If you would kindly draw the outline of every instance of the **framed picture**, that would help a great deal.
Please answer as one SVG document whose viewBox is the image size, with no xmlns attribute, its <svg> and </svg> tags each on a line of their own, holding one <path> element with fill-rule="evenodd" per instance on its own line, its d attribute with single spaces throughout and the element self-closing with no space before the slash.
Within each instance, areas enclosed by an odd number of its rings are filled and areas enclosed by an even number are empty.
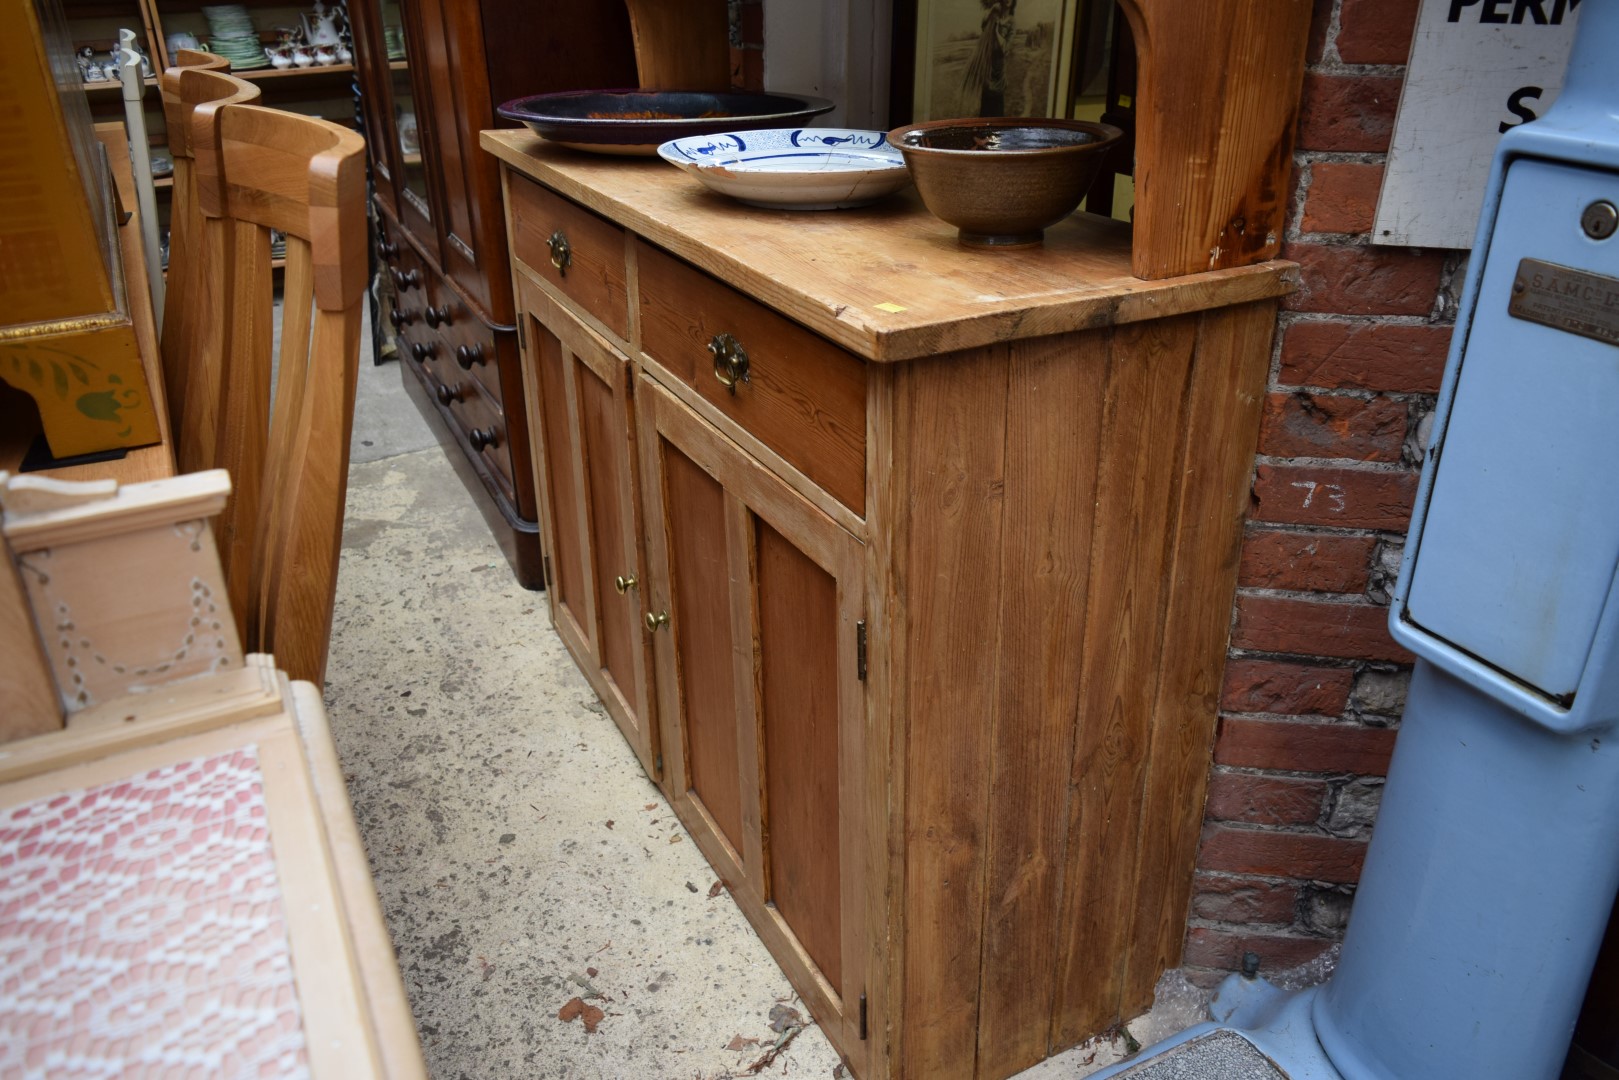
<svg viewBox="0 0 1619 1080">
<path fill-rule="evenodd" d="M 974 116 L 1059 116 L 1067 112 L 1077 12 L 1086 0 L 917 0 L 913 117 L 916 121 Z"/>
</svg>

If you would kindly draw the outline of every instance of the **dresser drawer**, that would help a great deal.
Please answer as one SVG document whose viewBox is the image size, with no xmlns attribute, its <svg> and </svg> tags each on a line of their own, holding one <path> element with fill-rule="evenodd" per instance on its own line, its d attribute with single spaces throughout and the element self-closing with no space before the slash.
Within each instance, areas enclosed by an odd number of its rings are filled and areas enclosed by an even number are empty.
<svg viewBox="0 0 1619 1080">
<path fill-rule="evenodd" d="M 496 475 L 509 498 L 514 497 L 513 472 L 505 422 L 501 409 L 485 395 L 477 384 L 457 371 L 453 376 L 447 375 L 440 401 L 445 404 L 455 422 L 458 436 L 470 446 Z"/>
<path fill-rule="evenodd" d="M 487 394 L 498 403 L 504 400 L 494 332 L 488 325 L 461 306 L 453 323 L 440 329 L 443 340 L 442 374 L 445 379 L 462 378 L 476 380 Z"/>
<path fill-rule="evenodd" d="M 851 510 L 864 516 L 866 436 L 866 367 L 865 362 L 659 249 L 637 241 L 641 344 L 646 357 L 683 383 Z M 740 375 L 729 387 L 715 352 L 724 334 L 745 353 L 745 373 L 739 360 L 733 366 Z"/>
<path fill-rule="evenodd" d="M 529 180 L 508 173 L 512 240 L 515 257 L 577 304 L 621 340 L 628 340 L 628 297 L 623 230 Z"/>
</svg>

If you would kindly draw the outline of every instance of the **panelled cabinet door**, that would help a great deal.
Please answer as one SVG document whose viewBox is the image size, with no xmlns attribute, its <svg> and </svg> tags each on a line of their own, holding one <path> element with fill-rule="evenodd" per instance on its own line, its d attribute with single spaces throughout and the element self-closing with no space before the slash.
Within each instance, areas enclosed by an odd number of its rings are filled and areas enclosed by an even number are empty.
<svg viewBox="0 0 1619 1080">
<path fill-rule="evenodd" d="M 643 575 L 641 568 L 629 360 L 563 310 L 532 283 L 520 279 L 529 414 L 538 420 L 533 442 L 542 492 L 544 542 L 551 558 L 550 609 L 560 635 L 654 781 L 659 780 L 658 749 L 650 705 Z"/>
<path fill-rule="evenodd" d="M 647 592 L 668 788 L 678 813 L 833 1041 L 859 1070 L 866 1057 L 860 1028 L 862 995 L 866 993 L 862 814 L 864 705 L 860 647 L 864 609 L 863 548 L 856 539 L 645 375 L 636 390 L 651 587 Z"/>
</svg>

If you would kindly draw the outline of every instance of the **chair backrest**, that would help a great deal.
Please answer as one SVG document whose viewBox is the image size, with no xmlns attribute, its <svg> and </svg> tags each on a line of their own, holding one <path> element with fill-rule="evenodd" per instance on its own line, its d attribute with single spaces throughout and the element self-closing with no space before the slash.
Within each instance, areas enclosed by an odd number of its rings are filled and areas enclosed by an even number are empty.
<svg viewBox="0 0 1619 1080">
<path fill-rule="evenodd" d="M 110 480 L 79 483 L 0 472 L 0 641 L 5 659 L 0 664 L 0 741 L 61 728 L 63 718 L 134 695 L 172 689 L 177 683 L 242 666 L 243 654 L 225 600 L 222 573 L 207 521 L 224 506 L 231 481 L 217 470 L 122 486 Z"/>
<path fill-rule="evenodd" d="M 215 102 L 194 108 L 191 135 L 204 229 L 204 271 L 212 276 L 210 301 L 219 317 L 208 321 L 204 354 L 218 365 L 214 466 L 229 470 L 235 491 L 216 525 L 229 592 L 247 650 L 273 653 L 292 678 L 322 683 L 335 593 L 358 362 L 361 310 L 368 270 L 364 143 L 357 132 L 323 120 L 259 106 Z M 273 294 L 270 229 L 286 236 L 280 356 L 271 409 Z"/>
<path fill-rule="evenodd" d="M 167 292 L 160 343 L 167 402 L 177 463 L 182 473 L 208 467 L 213 453 L 213 374 L 203 362 L 201 317 L 212 307 L 205 300 L 210 287 L 218 287 L 202 271 L 202 218 L 198 198 L 191 141 L 191 117 L 198 104 L 219 102 L 254 103 L 261 97 L 258 86 L 228 75 L 228 60 L 196 50 L 179 50 L 176 65 L 161 73 L 160 84 L 173 169 L 170 221 L 170 247 Z"/>
</svg>

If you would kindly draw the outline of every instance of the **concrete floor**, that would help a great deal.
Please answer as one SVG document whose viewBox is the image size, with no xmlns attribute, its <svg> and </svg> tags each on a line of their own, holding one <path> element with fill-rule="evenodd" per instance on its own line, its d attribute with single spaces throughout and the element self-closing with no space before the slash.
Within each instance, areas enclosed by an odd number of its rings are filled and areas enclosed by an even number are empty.
<svg viewBox="0 0 1619 1080">
<path fill-rule="evenodd" d="M 373 367 L 366 356 L 361 376 L 344 541 L 326 697 L 334 733 L 432 1075 L 441 1079 L 517 1078 L 714 1080 L 749 1075 L 797 1019 L 806 1025 L 758 1075 L 844 1077 L 839 1059 L 579 675 L 549 623 L 545 595 L 519 588 L 475 509 L 401 385 L 396 363 Z M 1061 1055 L 1023 1074 L 1025 1080 L 1079 1078 L 1122 1057 L 1119 1045 L 1103 1042 Z M 1146 1045 L 1200 1018 L 1191 994 L 1130 1029 Z M 573 998 L 592 1012 L 564 1021 Z"/>
</svg>

